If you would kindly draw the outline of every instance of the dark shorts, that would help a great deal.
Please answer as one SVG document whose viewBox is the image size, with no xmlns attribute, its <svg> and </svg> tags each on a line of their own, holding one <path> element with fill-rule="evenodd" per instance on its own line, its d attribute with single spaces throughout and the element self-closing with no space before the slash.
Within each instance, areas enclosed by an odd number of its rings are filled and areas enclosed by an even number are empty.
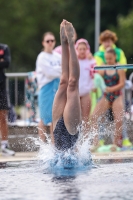
<svg viewBox="0 0 133 200">
<path fill-rule="evenodd" d="M 1 81 L 3 82 L 0 82 L 0 110 L 8 110 L 9 109 L 8 106 L 7 94 L 6 90 L 6 86 L 5 81 Z"/>
</svg>

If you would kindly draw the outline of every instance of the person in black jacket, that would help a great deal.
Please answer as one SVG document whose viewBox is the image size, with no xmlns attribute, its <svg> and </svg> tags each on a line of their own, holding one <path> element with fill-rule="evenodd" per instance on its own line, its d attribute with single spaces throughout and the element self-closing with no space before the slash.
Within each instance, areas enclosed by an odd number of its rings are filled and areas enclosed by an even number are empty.
<svg viewBox="0 0 133 200">
<path fill-rule="evenodd" d="M 1 44 L 0 42 L 0 123 L 1 141 L 1 150 L 2 154 L 7 155 L 11 155 L 11 156 L 15 154 L 15 152 L 10 149 L 8 142 L 8 129 L 7 122 L 8 106 L 7 96 L 6 89 L 6 77 L 4 71 L 5 69 L 9 67 L 11 60 L 10 52 L 9 47 L 5 44 Z"/>
</svg>

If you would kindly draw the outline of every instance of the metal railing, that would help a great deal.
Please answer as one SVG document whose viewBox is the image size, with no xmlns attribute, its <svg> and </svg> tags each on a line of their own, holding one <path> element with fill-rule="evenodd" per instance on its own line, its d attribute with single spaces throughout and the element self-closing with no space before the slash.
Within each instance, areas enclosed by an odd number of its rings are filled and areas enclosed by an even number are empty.
<svg viewBox="0 0 133 200">
<path fill-rule="evenodd" d="M 28 73 L 6 73 L 6 78 L 7 76 L 6 81 L 6 88 L 8 95 L 9 93 L 9 79 L 14 78 L 15 80 L 14 95 L 15 93 L 15 106 L 18 106 L 18 80 L 19 78 L 23 78 L 24 82 L 24 102 L 25 100 L 25 80 L 27 76 L 28 78 Z"/>
<path fill-rule="evenodd" d="M 7 76 L 6 83 L 6 87 L 8 95 L 9 93 L 9 80 L 13 78 L 15 80 L 14 91 L 15 106 L 18 106 L 18 81 L 19 79 L 23 79 L 24 81 L 24 92 L 23 90 L 24 96 L 24 106 L 25 104 L 26 97 L 25 94 L 25 80 L 28 76 L 28 73 L 6 73 L 6 78 Z M 123 98 L 125 104 L 125 99 L 128 100 L 129 104 L 129 113 L 130 111 L 131 106 L 132 102 L 132 98 L 133 86 L 133 73 L 132 73 L 129 78 L 129 79 L 132 83 L 132 87 L 131 89 L 127 89 L 123 88 Z M 130 114 L 130 119 L 131 117 L 131 112 Z"/>
</svg>

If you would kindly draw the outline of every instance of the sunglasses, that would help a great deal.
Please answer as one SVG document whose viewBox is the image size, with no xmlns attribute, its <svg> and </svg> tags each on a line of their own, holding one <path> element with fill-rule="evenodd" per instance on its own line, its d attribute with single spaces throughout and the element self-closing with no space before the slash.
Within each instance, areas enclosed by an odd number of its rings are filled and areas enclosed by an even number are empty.
<svg viewBox="0 0 133 200">
<path fill-rule="evenodd" d="M 52 42 L 51 43 L 55 42 L 55 40 L 50 39 L 52 40 L 48 40 L 44 42 L 48 43 Z"/>
</svg>

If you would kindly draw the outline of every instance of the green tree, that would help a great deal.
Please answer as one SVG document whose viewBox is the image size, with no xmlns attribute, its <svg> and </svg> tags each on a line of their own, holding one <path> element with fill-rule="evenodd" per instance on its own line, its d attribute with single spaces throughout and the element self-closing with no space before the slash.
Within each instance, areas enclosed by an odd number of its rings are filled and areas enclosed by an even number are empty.
<svg viewBox="0 0 133 200">
<path fill-rule="evenodd" d="M 87 39 L 91 46 L 92 52 L 94 52 L 94 42 L 95 4 L 95 0 L 69 0 L 65 1 L 61 0 L 22 0 L 24 1 L 12 0 L 10 1 L 0 0 L 0 42 L 8 44 L 11 50 L 12 60 L 12 65 L 9 71 L 29 71 L 35 69 L 35 64 L 36 58 L 42 47 L 41 45 L 41 41 L 43 33 L 47 31 L 51 31 L 55 34 L 57 42 L 57 46 L 60 42 L 59 33 L 59 25 L 63 18 L 68 20 L 72 22 L 76 29 L 79 38 L 83 37 Z M 122 4 L 120 0 L 113 0 L 110 2 L 106 0 L 101 0 L 101 31 L 102 31 L 114 25 L 117 26 L 117 15 L 120 14 L 126 16 L 132 7 L 133 0 L 122 0 Z"/>
<path fill-rule="evenodd" d="M 12 67 L 8 70 L 13 71 L 27 71 L 35 69 L 35 63 L 37 55 L 41 50 L 42 46 L 41 45 L 42 36 L 44 32 L 49 31 L 54 31 L 55 35 L 59 34 L 59 29 L 60 19 L 58 16 L 58 9 L 56 9 L 60 4 L 60 0 L 50 0 L 52 1 L 42 0 L 35 1 L 33 0 L 22 0 L 24 1 L 13 0 L 7 3 L 6 1 L 0 0 L 0 27 L 1 33 L 0 42 L 8 44 L 11 50 L 12 58 Z"/>
<path fill-rule="evenodd" d="M 115 29 L 115 26 L 114 29 L 117 33 L 119 40 L 119 46 L 120 44 L 121 48 L 123 48 L 128 59 L 128 62 L 133 62 L 133 11 L 131 11 L 126 17 L 122 16 L 123 15 L 118 16 L 118 25 Z"/>
<path fill-rule="evenodd" d="M 118 44 L 124 51 L 127 58 L 128 63 L 133 63 L 133 38 L 132 40 L 133 36 L 132 37 L 133 33 L 133 10 L 131 11 L 130 11 L 128 15 L 125 17 L 121 15 L 119 15 L 117 19 L 118 21 L 118 26 L 116 27 L 113 26 L 112 29 L 117 33 L 118 37 Z M 133 70 L 128 70 L 127 73 L 127 77 L 128 77 Z"/>
</svg>

